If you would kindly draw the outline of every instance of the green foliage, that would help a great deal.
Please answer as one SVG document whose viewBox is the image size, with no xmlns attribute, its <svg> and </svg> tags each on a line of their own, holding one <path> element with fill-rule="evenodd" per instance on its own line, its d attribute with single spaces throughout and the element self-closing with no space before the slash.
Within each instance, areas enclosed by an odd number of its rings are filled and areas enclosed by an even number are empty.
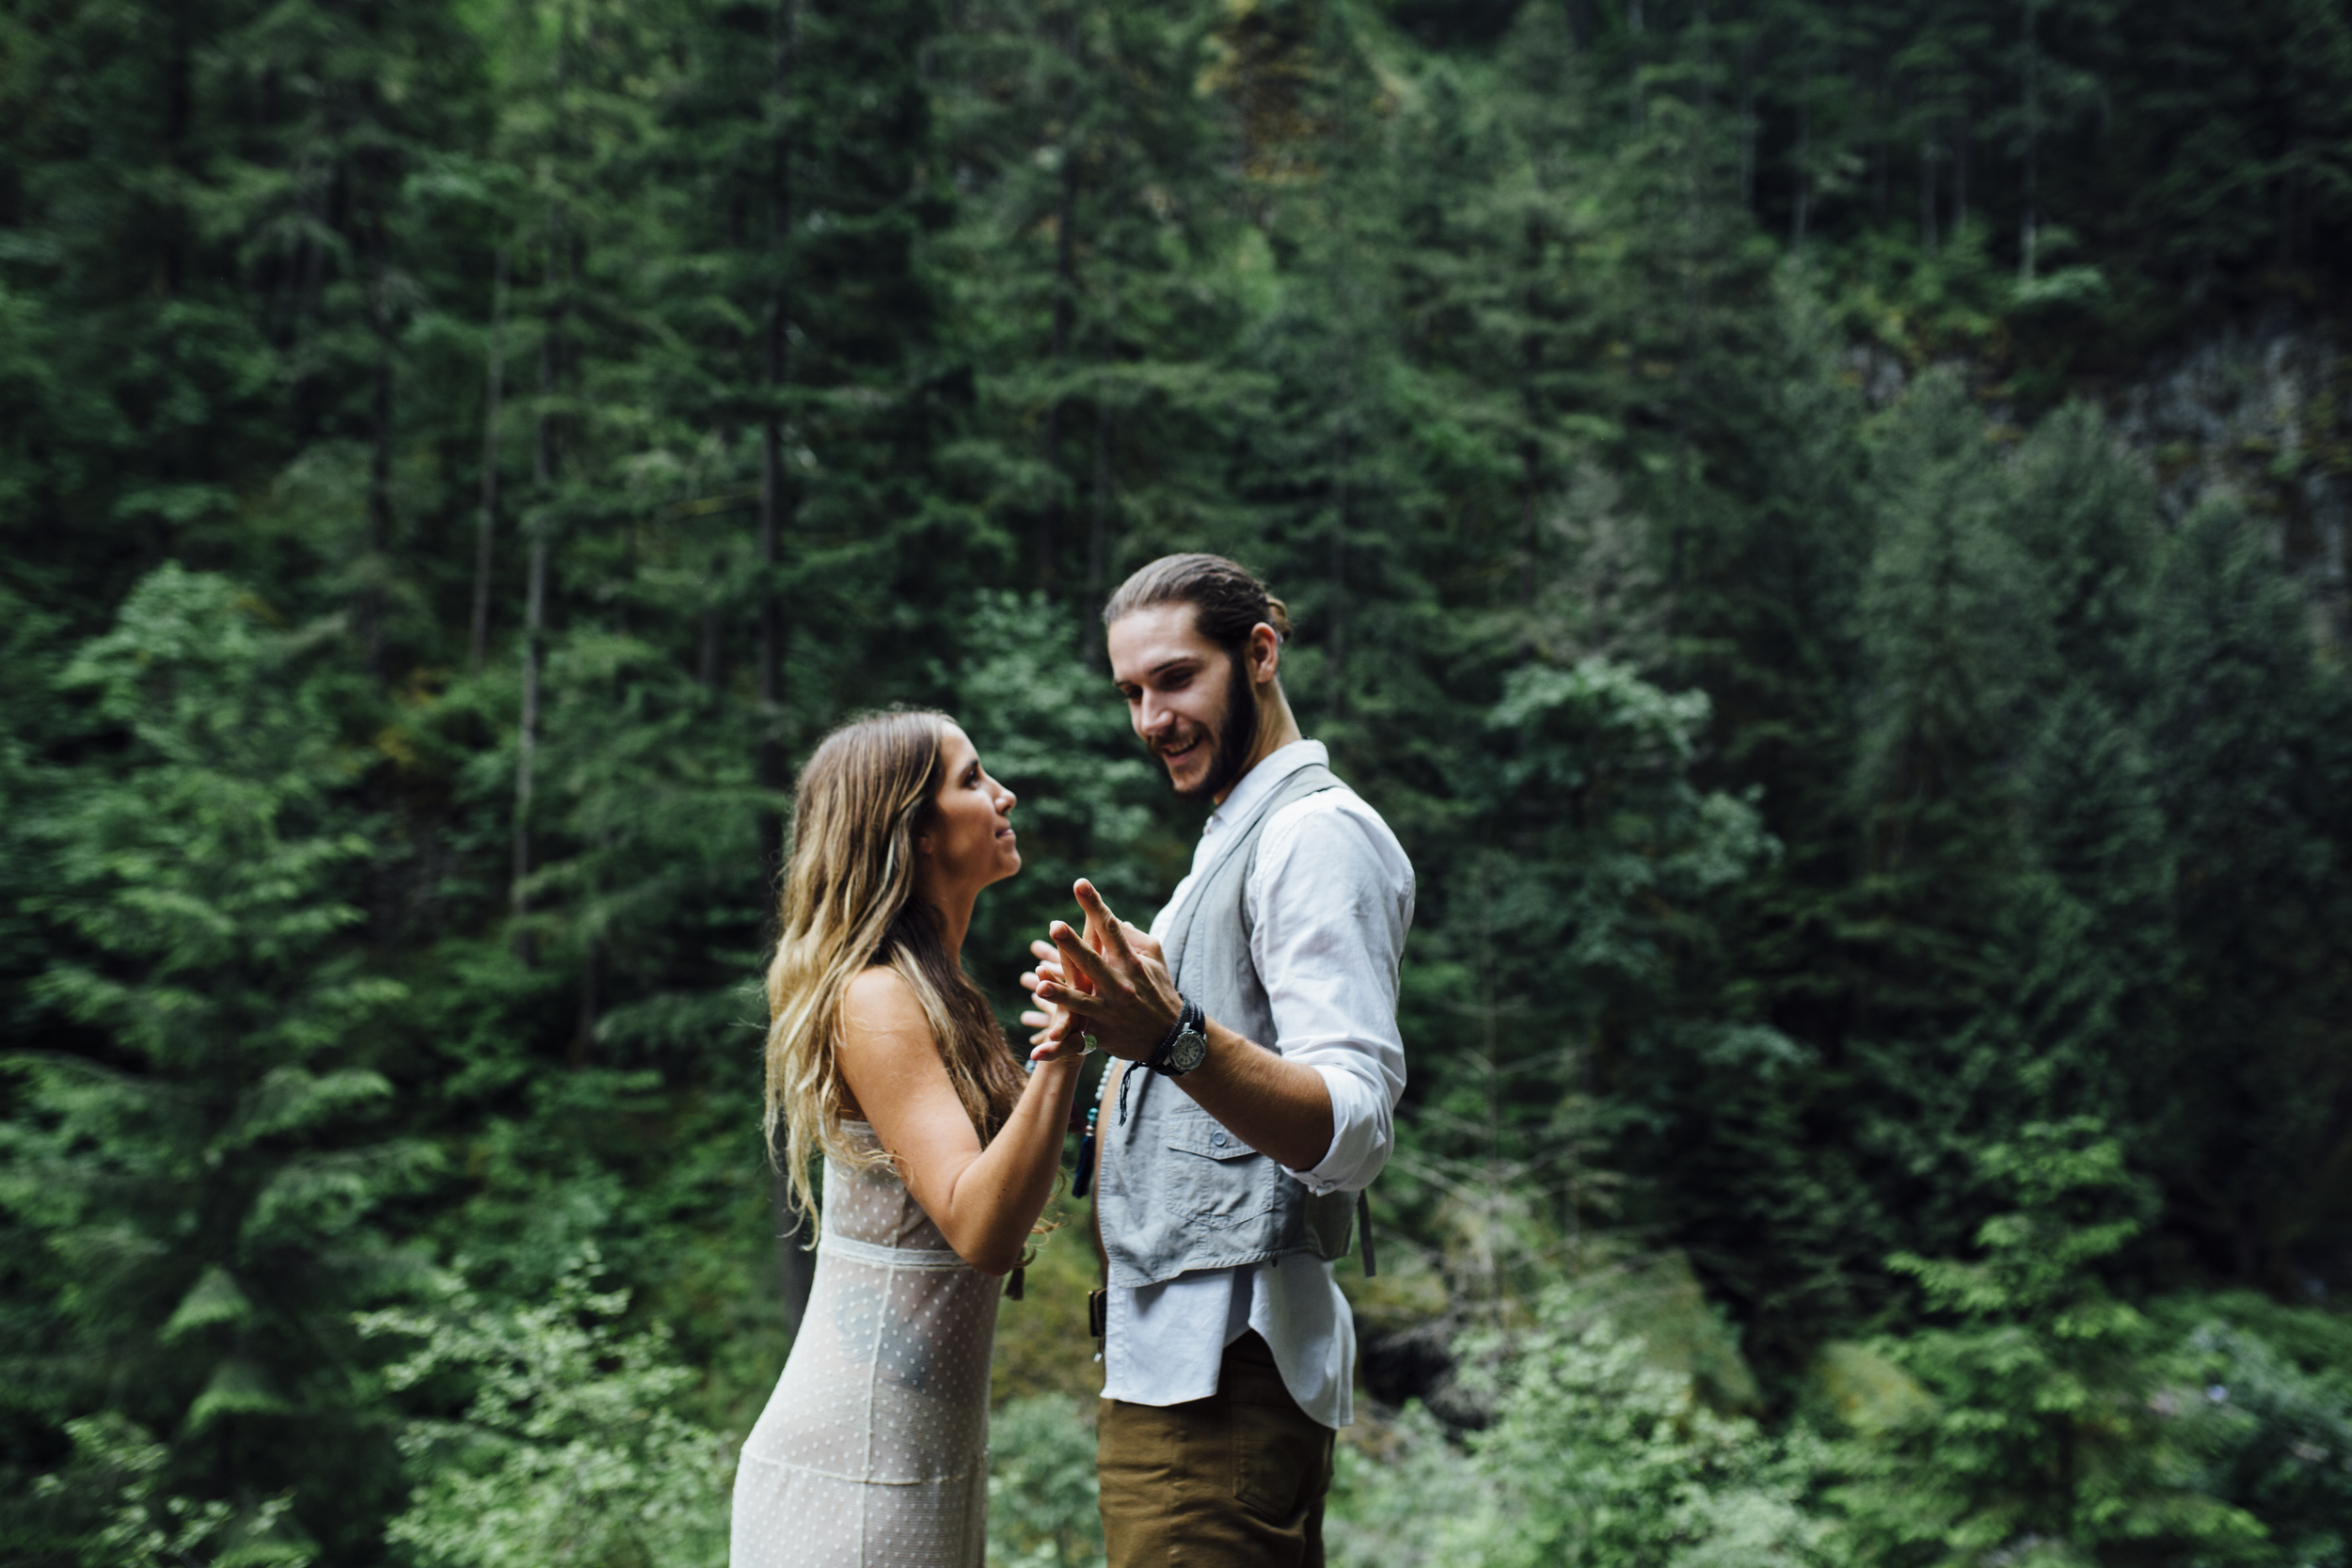
<svg viewBox="0 0 2352 1568">
<path fill-rule="evenodd" d="M 2342 1322 L 2328 1314 L 2278 1307 L 2258 1298 L 2251 1301 L 2172 1304 L 2171 1316 L 2200 1315 L 2220 1307 L 2228 1315 L 2202 1321 L 2191 1331 L 2174 1360 L 2184 1385 L 2157 1394 L 2158 1408 L 2176 1419 L 2193 1413 L 2203 1441 L 2198 1444 L 2196 1479 L 2199 1488 L 2261 1520 L 2267 1537 L 2258 1560 L 2312 1564 L 2341 1563 L 2352 1557 L 2352 1391 L 2345 1385 Z M 2308 1355 L 2315 1341 L 2325 1348 L 2317 1359 Z"/>
<path fill-rule="evenodd" d="M 1360 1428 L 1343 1434 L 1335 1449 L 1335 1467 L 1325 1528 L 1330 1559 L 1352 1568 L 1438 1568 L 1451 1561 L 1449 1536 L 1486 1506 L 1487 1481 L 1420 1402 L 1412 1402 L 1368 1435 L 1377 1449 L 1358 1440 L 1368 1436 Z"/>
<path fill-rule="evenodd" d="M 271 1564 L 306 1568 L 316 1560 L 314 1553 L 279 1533 L 278 1525 L 291 1507 L 292 1496 L 282 1494 L 244 1512 L 220 1499 L 199 1505 L 183 1497 L 158 1497 L 158 1476 L 168 1461 L 168 1449 L 118 1415 L 78 1418 L 66 1424 L 75 1449 L 72 1462 L 61 1471 L 40 1478 L 33 1490 L 36 1511 L 58 1513 L 87 1512 L 99 1515 L 93 1528 L 75 1544 L 73 1560 L 98 1568 L 170 1568 L 200 1560 L 217 1565 Z"/>
<path fill-rule="evenodd" d="M 24 1282 L 46 1310 L 20 1320 L 10 1356 L 30 1374 L 23 1399 L 47 1415 L 110 1406 L 172 1434 L 157 1484 L 246 1493 L 335 1478 L 364 1499 L 383 1486 L 365 1473 L 382 1465 L 344 1319 L 350 1307 L 398 1285 L 415 1267 L 378 1227 L 376 1211 L 437 1164 L 432 1146 L 373 1127 L 392 1089 L 368 1048 L 405 992 L 337 939 L 360 922 L 354 868 L 368 851 L 348 800 L 350 773 L 306 639 L 267 629 L 260 607 L 225 579 L 164 565 L 133 592 L 114 630 L 87 643 L 58 677 L 67 692 L 87 696 L 84 734 L 105 744 L 107 787 L 56 793 L 27 835 L 42 857 L 24 905 L 52 931 L 49 966 L 31 987 L 43 1049 L 12 1052 L 6 1063 L 21 1087 L 6 1133 L 5 1201 L 18 1230 L 47 1256 Z M 296 1513 L 323 1540 L 337 1533 L 311 1495 Z M 268 1439 L 286 1430 L 305 1433 L 302 1452 Z"/>
<path fill-rule="evenodd" d="M 1695 787 L 1690 774 L 1709 708 L 1703 693 L 1667 694 L 1627 667 L 1594 656 L 1566 670 L 1535 665 L 1513 672 L 1486 719 L 1481 786 L 1469 797 L 1476 837 L 1422 895 L 1443 912 L 1422 934 L 1407 992 L 1417 1037 L 1463 1040 L 1439 1059 L 1410 1144 L 1405 1200 L 1432 1202 L 1429 1224 L 1445 1244 L 1458 1297 L 1498 1314 L 1511 1296 L 1536 1293 L 1558 1268 L 1578 1269 L 1577 1240 L 1583 1226 L 1618 1212 L 1611 1176 L 1595 1157 L 1618 1122 L 1664 1114 L 1674 1077 L 1698 1062 L 1770 1064 L 1796 1051 L 1772 1029 L 1723 1014 L 1723 998 L 1692 981 L 1715 949 L 1708 900 L 1770 859 L 1776 848 L 1751 802 Z M 1604 1110 L 1592 1091 L 1603 1072 L 1622 1093 Z"/>
<path fill-rule="evenodd" d="M 1802 1432 L 1775 1440 L 1745 1418 L 1719 1416 L 1693 1399 L 1690 1382 L 1649 1362 L 1642 1342 L 1565 1290 L 1546 1297 L 1535 1326 L 1496 1369 L 1507 1387 L 1494 1426 L 1471 1445 L 1486 1492 L 1476 1511 L 1454 1520 L 1442 1537 L 1440 1560 L 1479 1565 L 1724 1564 L 1780 1561 L 1820 1564 L 1840 1560 L 1833 1527 L 1807 1505 L 1806 1494 L 1824 1457 L 1818 1443 Z"/>
<path fill-rule="evenodd" d="M 1290 602 L 1286 692 L 1417 863 L 1400 1157 L 1375 1191 L 1387 1272 L 1362 1291 L 1371 1392 L 1495 1431 L 1476 1459 L 1414 1418 L 1346 1459 L 1333 1537 L 1364 1560 L 2049 1557 L 2323 1563 L 2342 1555 L 2340 1316 L 2309 1302 L 2352 1258 L 2352 688 L 2346 685 L 2340 257 L 2352 253 L 2352 30 L 2328 0 L 2204 8 L 1728 0 L 1699 6 L 607 0 L 0 1 L 0 1474 L 8 1555 L 520 1561 L 551 1535 L 482 1528 L 493 1506 L 581 1524 L 615 1561 L 712 1550 L 711 1432 L 748 1428 L 786 1355 L 791 1277 L 756 1140 L 758 975 L 793 766 L 846 713 L 899 701 L 952 709 L 1020 796 L 1026 873 L 982 900 L 965 959 L 1009 1017 L 1027 942 L 1083 872 L 1139 922 L 1182 875 L 1199 823 L 1136 750 L 1102 667 L 1100 601 L 1128 568 L 1175 547 L 1233 553 Z M 2238 393 L 2161 367 L 2252 322 L 2298 341 L 2261 372 L 2277 442 L 2123 451 L 2120 406 Z M 1091 1554 L 1074 1425 L 1041 1403 L 999 1423 L 1003 1552 L 1072 1562 Z M 393 1391 L 351 1321 L 417 1291 L 436 1370 Z M 1000 1390 L 1085 1386 L 1061 1300 L 1007 1354 Z M 1529 1338 L 1530 1394 L 1444 1382 L 1466 1325 Z M 1859 1410 L 1834 1453 L 1754 1425 Z M 578 1273 L 590 1241 L 629 1296 L 624 1314 Z M 572 1451 L 597 1502 L 567 1511 L 555 1456 Z M 1078 1227 L 1049 1274 L 1077 1289 Z M 428 1283 L 463 1257 L 469 1297 Z"/>
<path fill-rule="evenodd" d="M 2097 1273 L 2140 1227 L 2142 1204 L 2115 1143 L 2090 1122 L 2024 1125 L 2015 1143 L 1989 1146 L 1981 1155 L 1986 1176 L 2016 1207 L 1985 1222 L 1972 1260 L 1894 1258 L 1892 1266 L 1915 1277 L 1939 1325 L 1881 1347 L 1915 1375 L 1928 1396 L 1876 1423 L 1850 1448 L 1856 1477 L 1838 1495 L 1869 1561 L 1961 1564 L 2002 1550 L 2017 1560 L 2091 1563 L 2122 1551 L 2154 1552 L 2162 1560 L 2256 1560 L 2264 1528 L 2255 1517 L 2200 1489 L 2189 1463 L 2199 1437 L 2175 1432 L 2181 1402 L 2157 1394 L 2164 1372 L 2144 1316 L 2106 1289 Z"/>
<path fill-rule="evenodd" d="M 1104 1560 L 1094 1459 L 1094 1433 L 1082 1404 L 1063 1395 L 1021 1395 L 1006 1402 L 995 1413 L 990 1426 L 989 1561 L 1009 1568 L 1097 1568 Z"/>
<path fill-rule="evenodd" d="M 2343 1092 L 2352 964 L 2347 964 L 2342 804 L 2345 760 L 2320 738 L 2339 732 L 2347 711 L 2345 686 L 2313 665 L 2308 620 L 2255 535 L 2229 507 L 2216 502 L 2190 518 L 2172 541 L 2155 580 L 2148 650 L 2148 749 L 2178 864 L 2175 908 L 2181 964 L 2169 1079 L 2181 1087 L 2155 1117 L 2169 1146 L 2156 1166 L 2170 1183 L 2199 1192 L 2186 1224 L 2209 1257 L 2230 1255 L 2240 1276 L 2286 1283 L 2292 1242 L 2312 1223 L 2312 1201 L 2331 1202 L 2348 1131 L 2318 1110 Z M 2277 1106 L 2254 1137 L 2233 1109 L 2252 1102 Z"/>
<path fill-rule="evenodd" d="M 695 1374 L 677 1361 L 665 1334 L 622 1330 L 628 1292 L 593 1290 L 599 1260 L 591 1247 L 559 1276 L 547 1299 L 528 1304 L 490 1303 L 453 1282 L 437 1283 L 429 1306 L 364 1313 L 357 1322 L 363 1337 L 405 1339 L 405 1353 L 383 1370 L 387 1387 L 450 1412 L 410 1418 L 397 1439 L 414 1486 L 406 1510 L 390 1521 L 387 1537 L 431 1568 L 511 1568 L 554 1562 L 593 1564 L 599 1568 L 678 1568 L 724 1562 L 734 1440 L 695 1425 L 673 1408 Z"/>
</svg>

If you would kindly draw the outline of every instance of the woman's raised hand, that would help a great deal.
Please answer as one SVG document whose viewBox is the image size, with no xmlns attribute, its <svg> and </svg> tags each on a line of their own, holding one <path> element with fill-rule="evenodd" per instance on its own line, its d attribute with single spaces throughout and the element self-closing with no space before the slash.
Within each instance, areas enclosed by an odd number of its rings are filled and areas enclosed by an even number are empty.
<svg viewBox="0 0 2352 1568">
<path fill-rule="evenodd" d="M 1072 1020 L 1066 1009 L 1040 1001 L 1034 1008 L 1020 1013 L 1020 1022 L 1033 1030 L 1029 1039 L 1032 1061 L 1052 1061 L 1061 1055 L 1060 1044 Z M 1065 977 L 1057 948 L 1041 939 L 1031 942 L 1030 949 L 1037 961 L 1037 969 L 1024 972 L 1018 978 L 1022 987 L 1034 994 L 1044 981 L 1059 982 Z"/>
</svg>

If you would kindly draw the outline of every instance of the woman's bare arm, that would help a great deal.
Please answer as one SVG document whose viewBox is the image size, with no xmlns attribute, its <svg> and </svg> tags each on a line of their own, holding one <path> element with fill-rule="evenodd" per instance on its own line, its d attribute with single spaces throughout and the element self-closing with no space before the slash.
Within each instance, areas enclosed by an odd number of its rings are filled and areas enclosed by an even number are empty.
<svg viewBox="0 0 2352 1568">
<path fill-rule="evenodd" d="M 850 1091 L 884 1148 L 896 1158 L 909 1190 L 960 1257 L 982 1273 L 1005 1274 L 1017 1264 L 1054 1184 L 1083 1058 L 1040 1063 L 1007 1124 L 984 1149 L 949 1079 L 927 1019 L 911 986 L 897 973 L 879 966 L 866 969 L 850 985 L 844 999 L 841 1067 Z"/>
</svg>

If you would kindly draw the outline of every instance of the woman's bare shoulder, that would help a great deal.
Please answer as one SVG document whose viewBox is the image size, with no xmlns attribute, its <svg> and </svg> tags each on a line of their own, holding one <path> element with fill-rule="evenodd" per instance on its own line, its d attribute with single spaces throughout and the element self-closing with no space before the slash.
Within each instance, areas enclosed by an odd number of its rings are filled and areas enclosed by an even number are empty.
<svg viewBox="0 0 2352 1568">
<path fill-rule="evenodd" d="M 842 997 L 844 1035 L 850 1043 L 881 1044 L 904 1036 L 930 1045 L 930 1026 L 914 985 L 893 968 L 878 964 L 867 967 L 851 979 Z"/>
<path fill-rule="evenodd" d="M 945 1093 L 950 1105 L 955 1103 L 931 1027 L 914 984 L 885 965 L 868 967 L 851 980 L 843 996 L 839 1057 L 848 1097 L 863 1107 L 864 1119 L 875 1122 L 887 1148 L 905 1133 L 899 1118 L 907 1107 Z"/>
</svg>

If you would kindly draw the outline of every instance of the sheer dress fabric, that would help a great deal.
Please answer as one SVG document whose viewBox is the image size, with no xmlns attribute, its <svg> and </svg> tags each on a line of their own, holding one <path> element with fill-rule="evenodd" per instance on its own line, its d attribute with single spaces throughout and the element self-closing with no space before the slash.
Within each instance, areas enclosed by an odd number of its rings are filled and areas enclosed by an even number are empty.
<svg viewBox="0 0 2352 1568">
<path fill-rule="evenodd" d="M 989 1370 L 1000 1281 L 965 1266 L 888 1165 L 857 1168 L 828 1159 L 813 1288 L 803 1324 L 776 1389 L 742 1449 L 734 1495 L 730 1563 L 740 1568 L 982 1568 L 985 1555 Z M 859 1145 L 877 1147 L 870 1126 L 850 1121 L 844 1128 Z"/>
</svg>

